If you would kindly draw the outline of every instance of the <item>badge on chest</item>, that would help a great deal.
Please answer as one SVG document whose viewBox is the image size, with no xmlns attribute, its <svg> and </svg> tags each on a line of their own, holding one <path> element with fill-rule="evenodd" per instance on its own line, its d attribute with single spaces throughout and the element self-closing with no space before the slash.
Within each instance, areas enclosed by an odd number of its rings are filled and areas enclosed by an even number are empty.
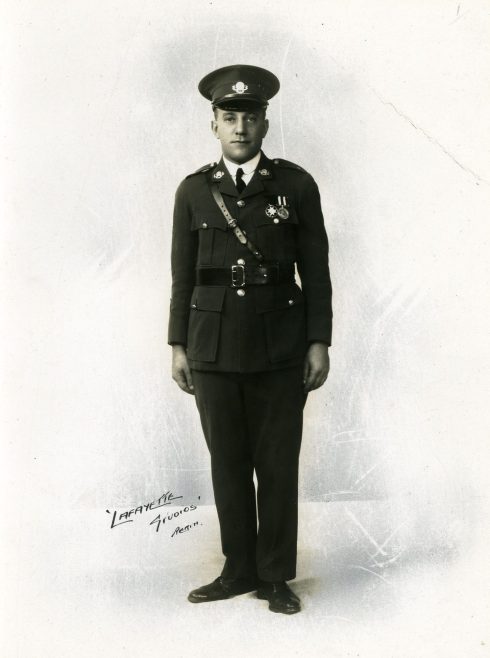
<svg viewBox="0 0 490 658">
<path fill-rule="evenodd" d="M 289 216 L 289 211 L 288 209 L 290 205 L 287 196 L 283 195 L 277 195 L 269 198 L 265 209 L 265 213 L 267 217 L 274 220 L 278 223 L 279 219 L 287 220 Z"/>
</svg>

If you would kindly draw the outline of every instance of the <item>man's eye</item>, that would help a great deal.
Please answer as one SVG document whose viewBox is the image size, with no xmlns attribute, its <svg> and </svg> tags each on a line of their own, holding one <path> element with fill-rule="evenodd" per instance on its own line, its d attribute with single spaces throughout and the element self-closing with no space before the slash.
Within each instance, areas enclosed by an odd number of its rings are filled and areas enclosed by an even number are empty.
<svg viewBox="0 0 490 658">
<path fill-rule="evenodd" d="M 255 123 L 257 121 L 257 117 L 253 116 L 249 116 L 251 117 L 248 117 L 248 121 L 252 123 Z"/>
<path fill-rule="evenodd" d="M 232 122 L 234 121 L 234 117 L 230 116 L 228 116 L 223 119 L 227 122 Z"/>
</svg>

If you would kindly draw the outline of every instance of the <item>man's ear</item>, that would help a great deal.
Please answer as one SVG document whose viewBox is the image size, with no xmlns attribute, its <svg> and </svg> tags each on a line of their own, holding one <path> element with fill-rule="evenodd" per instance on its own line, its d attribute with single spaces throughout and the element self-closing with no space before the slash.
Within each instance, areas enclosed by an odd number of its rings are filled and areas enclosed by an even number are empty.
<svg viewBox="0 0 490 658">
<path fill-rule="evenodd" d="M 270 120 L 266 119 L 264 121 L 264 129 L 262 137 L 264 138 L 266 135 L 268 131 L 269 127 L 269 121 Z"/>
<path fill-rule="evenodd" d="M 211 129 L 215 137 L 219 139 L 218 132 L 218 125 L 215 119 L 211 120 Z"/>
</svg>

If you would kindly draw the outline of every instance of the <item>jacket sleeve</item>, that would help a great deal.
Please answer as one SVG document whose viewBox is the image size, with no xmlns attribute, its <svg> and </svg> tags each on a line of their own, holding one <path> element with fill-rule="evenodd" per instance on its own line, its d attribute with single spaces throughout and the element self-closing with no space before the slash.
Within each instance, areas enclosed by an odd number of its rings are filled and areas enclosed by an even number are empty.
<svg viewBox="0 0 490 658">
<path fill-rule="evenodd" d="M 305 182 L 301 187 L 299 198 L 298 256 L 297 265 L 306 305 L 307 341 L 312 342 L 319 341 L 331 345 L 332 329 L 332 291 L 328 260 L 328 241 L 321 206 L 320 195 L 317 184 L 308 173 Z"/>
<path fill-rule="evenodd" d="M 179 186 L 176 193 L 173 217 L 171 256 L 172 288 L 170 304 L 170 310 L 168 334 L 168 341 L 169 345 L 180 344 L 186 346 L 191 297 L 195 281 L 195 270 L 198 240 L 196 231 L 191 231 L 191 220 L 192 216 L 186 191 L 188 182 L 184 180 Z"/>
</svg>

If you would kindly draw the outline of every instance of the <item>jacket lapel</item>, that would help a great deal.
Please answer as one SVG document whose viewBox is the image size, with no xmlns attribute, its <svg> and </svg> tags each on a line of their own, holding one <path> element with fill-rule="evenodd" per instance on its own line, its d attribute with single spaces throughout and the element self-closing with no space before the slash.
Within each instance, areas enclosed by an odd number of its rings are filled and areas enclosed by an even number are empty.
<svg viewBox="0 0 490 658">
<path fill-rule="evenodd" d="M 213 170 L 211 176 L 212 183 L 218 183 L 221 194 L 225 194 L 230 196 L 237 197 L 238 193 L 234 182 L 228 170 L 223 161 L 223 157 L 218 164 Z"/>
</svg>

